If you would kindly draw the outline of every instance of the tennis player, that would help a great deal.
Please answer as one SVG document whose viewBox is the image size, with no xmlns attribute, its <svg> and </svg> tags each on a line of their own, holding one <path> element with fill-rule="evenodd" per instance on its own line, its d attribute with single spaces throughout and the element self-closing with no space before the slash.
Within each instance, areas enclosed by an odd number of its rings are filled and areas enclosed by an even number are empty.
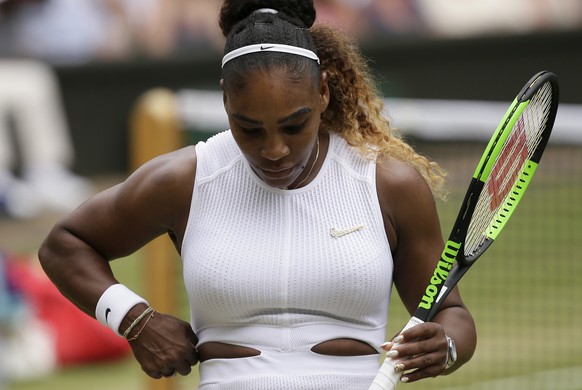
<svg viewBox="0 0 582 390">
<path fill-rule="evenodd" d="M 310 0 L 226 1 L 221 8 L 220 25 L 226 38 L 221 85 L 230 128 L 201 143 L 152 159 L 121 183 L 95 196 L 59 222 L 51 231 L 39 251 L 44 270 L 71 301 L 128 340 L 144 372 L 155 378 L 186 374 L 200 361 L 200 390 L 231 389 L 368 389 L 378 369 L 382 350 L 399 359 L 396 369 L 407 373 L 401 379 L 408 382 L 452 372 L 470 359 L 477 343 L 474 323 L 457 290 L 451 293 L 433 320 L 402 333 L 397 347 L 384 343 L 392 283 L 409 311 L 414 311 L 444 246 L 434 199 L 442 190 L 443 174 L 438 166 L 417 153 L 401 139 L 382 114 L 382 104 L 366 64 L 354 43 L 332 28 L 314 25 L 316 13 Z M 157 311 L 115 278 L 108 261 L 129 255 L 159 235 L 169 235 L 183 261 L 183 274 L 191 310 L 191 323 Z"/>
</svg>

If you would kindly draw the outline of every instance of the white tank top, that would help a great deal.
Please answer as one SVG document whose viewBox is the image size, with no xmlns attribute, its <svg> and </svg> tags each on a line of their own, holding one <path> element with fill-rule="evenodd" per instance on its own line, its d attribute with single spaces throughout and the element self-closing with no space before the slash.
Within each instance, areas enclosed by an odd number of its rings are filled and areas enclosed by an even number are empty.
<svg viewBox="0 0 582 390">
<path fill-rule="evenodd" d="M 393 263 L 376 192 L 375 162 L 364 158 L 337 135 L 330 135 L 330 147 L 318 176 L 307 186 L 294 190 L 284 190 L 268 186 L 256 176 L 241 153 L 230 132 L 226 131 L 196 145 L 197 169 L 189 218 L 182 247 L 184 281 L 189 298 L 192 324 L 201 344 L 212 341 L 242 345 L 265 351 L 288 351 L 305 350 L 321 342 L 337 338 L 349 338 L 361 340 L 376 348 L 384 341 L 392 280 Z"/>
</svg>

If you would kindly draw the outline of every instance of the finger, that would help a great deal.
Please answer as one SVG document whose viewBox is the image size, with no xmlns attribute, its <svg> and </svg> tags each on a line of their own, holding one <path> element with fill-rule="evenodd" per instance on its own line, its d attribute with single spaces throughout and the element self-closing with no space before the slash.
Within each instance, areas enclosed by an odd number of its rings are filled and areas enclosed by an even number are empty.
<svg viewBox="0 0 582 390">
<path fill-rule="evenodd" d="M 398 350 L 398 356 L 405 357 L 423 356 L 431 354 L 435 354 L 442 357 L 442 361 L 446 361 L 446 353 L 447 349 L 446 342 L 446 338 L 443 337 L 443 339 L 437 338 L 423 339 L 402 344 L 401 344 L 394 348 Z"/>
<path fill-rule="evenodd" d="M 187 355 L 187 360 L 191 366 L 196 365 L 198 362 L 198 352 L 196 348 L 196 347 L 198 343 L 198 338 L 194 332 L 191 328 L 189 328 L 187 333 L 187 337 L 189 338 L 191 346 L 192 347 L 188 356 Z"/>
<path fill-rule="evenodd" d="M 183 376 L 187 376 L 191 371 L 192 369 L 190 364 L 188 361 L 184 361 L 184 362 L 176 367 L 176 372 Z"/>
<path fill-rule="evenodd" d="M 442 328 L 439 324 L 428 322 L 423 323 L 410 328 L 403 332 L 402 331 L 402 336 L 407 340 L 423 339 L 432 337 L 438 333 Z"/>
<path fill-rule="evenodd" d="M 392 348 L 394 344 L 394 343 L 388 341 L 380 345 L 380 348 L 384 350 L 385 351 L 390 351 Z"/>
<path fill-rule="evenodd" d="M 186 334 L 192 344 L 192 345 L 196 346 L 198 343 L 198 338 L 194 332 L 191 327 L 188 327 Z"/>
<path fill-rule="evenodd" d="M 431 377 L 436 377 L 440 375 L 445 370 L 445 365 L 434 365 L 429 367 L 419 369 L 408 372 L 402 376 L 401 381 L 406 383 L 410 383 L 414 382 Z"/>
<path fill-rule="evenodd" d="M 380 345 L 380 346 L 383 350 L 388 351 L 404 342 L 404 336 L 401 334 L 397 336 L 391 341 L 387 341 Z"/>
<path fill-rule="evenodd" d="M 193 344 L 188 344 L 190 345 L 186 346 L 182 354 L 181 359 L 183 359 L 183 361 L 187 362 L 189 366 L 193 366 L 197 364 L 199 360 L 198 357 L 198 352 Z"/>
<path fill-rule="evenodd" d="M 398 361 L 394 368 L 398 372 L 403 372 L 412 371 L 404 375 L 410 382 L 429 377 L 435 377 L 441 374 L 446 369 L 446 365 L 443 361 L 439 359 L 440 354 L 426 354 L 421 356 L 411 357 Z"/>
<path fill-rule="evenodd" d="M 412 353 L 416 355 L 421 354 L 428 354 L 432 352 L 439 352 L 440 350 L 444 350 L 444 347 L 441 347 L 441 344 L 438 340 L 436 343 L 434 339 L 428 339 L 422 340 L 417 342 L 412 345 Z"/>
<path fill-rule="evenodd" d="M 163 375 L 162 374 L 160 371 L 148 371 L 144 370 L 145 373 L 149 376 L 155 379 L 159 379 L 162 378 Z"/>
</svg>

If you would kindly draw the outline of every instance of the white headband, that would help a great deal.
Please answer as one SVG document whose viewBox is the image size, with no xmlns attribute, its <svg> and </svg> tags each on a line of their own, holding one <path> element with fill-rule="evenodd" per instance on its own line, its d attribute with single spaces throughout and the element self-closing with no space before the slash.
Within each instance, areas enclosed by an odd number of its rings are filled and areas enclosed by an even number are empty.
<svg viewBox="0 0 582 390">
<path fill-rule="evenodd" d="M 312 51 L 302 48 L 294 46 L 278 44 L 263 43 L 265 44 L 257 44 L 245 46 L 227 53 L 223 58 L 222 63 L 222 67 L 224 67 L 226 63 L 238 57 L 248 54 L 259 52 L 279 52 L 293 54 L 309 58 L 316 61 L 319 65 L 320 63 L 319 57 Z"/>
</svg>

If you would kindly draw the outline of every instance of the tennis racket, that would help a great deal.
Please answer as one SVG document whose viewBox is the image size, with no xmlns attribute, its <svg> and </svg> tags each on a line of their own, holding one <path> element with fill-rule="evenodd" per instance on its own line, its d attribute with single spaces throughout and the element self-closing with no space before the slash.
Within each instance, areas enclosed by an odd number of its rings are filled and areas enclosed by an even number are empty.
<svg viewBox="0 0 582 390">
<path fill-rule="evenodd" d="M 482 156 L 471 180 L 455 223 L 429 283 L 414 314 L 404 328 L 402 332 L 418 324 L 431 320 L 452 289 L 475 262 L 490 246 L 497 238 L 513 213 L 533 177 L 551 133 L 558 107 L 559 93 L 557 77 L 552 72 L 542 71 L 529 80 L 519 93 L 507 111 L 489 142 Z M 394 370 L 397 359 L 386 358 L 368 390 L 386 390 L 395 388 L 402 375 Z"/>
</svg>

